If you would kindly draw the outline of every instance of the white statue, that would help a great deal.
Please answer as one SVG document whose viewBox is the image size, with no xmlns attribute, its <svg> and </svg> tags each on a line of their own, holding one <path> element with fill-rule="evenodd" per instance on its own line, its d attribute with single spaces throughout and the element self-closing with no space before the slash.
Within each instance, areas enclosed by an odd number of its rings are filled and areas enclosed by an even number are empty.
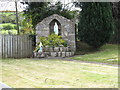
<svg viewBox="0 0 120 90">
<path fill-rule="evenodd" d="M 41 42 L 40 41 L 39 47 L 39 51 L 37 52 L 42 52 L 43 50 L 43 46 Z"/>
<path fill-rule="evenodd" d="M 55 34 L 59 35 L 58 34 L 58 26 L 56 22 L 55 21 L 54 30 Z"/>
</svg>

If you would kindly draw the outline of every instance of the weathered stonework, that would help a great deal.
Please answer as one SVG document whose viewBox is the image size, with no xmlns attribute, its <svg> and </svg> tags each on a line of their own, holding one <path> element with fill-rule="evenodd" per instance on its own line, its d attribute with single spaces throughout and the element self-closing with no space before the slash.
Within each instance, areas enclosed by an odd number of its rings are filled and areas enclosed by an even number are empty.
<svg viewBox="0 0 120 90">
<path fill-rule="evenodd" d="M 62 37 L 62 39 L 66 40 L 68 44 L 68 47 L 70 47 L 66 49 L 68 49 L 67 51 L 71 50 L 69 51 L 75 52 L 76 50 L 75 35 L 75 23 L 68 19 L 59 15 L 55 14 L 53 15 L 52 15 L 46 18 L 37 24 L 36 29 L 36 42 L 40 41 L 39 40 L 39 37 L 43 37 L 41 36 L 45 37 L 49 37 L 47 36 L 51 34 L 51 25 L 55 24 L 54 23 L 53 21 L 55 20 L 57 21 L 59 25 L 58 26 L 60 30 L 60 34 Z M 62 56 L 63 57 L 66 55 L 63 53 L 58 53 L 57 57 L 58 56 Z M 63 46 L 63 48 L 60 48 L 60 51 L 66 51 Z M 53 51 L 51 47 L 50 50 L 51 51 Z M 67 52 L 67 56 L 69 56 L 70 56 L 70 54 L 68 55 L 68 54 Z M 57 52 L 58 52 L 56 48 L 55 50 Z M 54 55 L 51 56 L 55 56 L 55 54 L 53 53 Z M 73 55 L 72 53 L 71 55 Z"/>
<path fill-rule="evenodd" d="M 47 51 L 45 48 L 43 52 L 38 52 L 34 53 L 34 57 L 40 58 L 41 57 L 69 57 L 74 55 L 74 52 L 68 49 L 68 47 L 54 47 L 54 49 L 50 49 L 50 47 Z"/>
<path fill-rule="evenodd" d="M 71 47 L 74 52 L 75 52 L 76 48 L 75 37 L 75 23 L 68 19 L 59 15 L 55 14 L 46 18 L 42 21 L 37 24 L 36 29 L 36 42 L 37 42 L 39 37 L 44 36 L 44 37 L 48 37 L 48 36 L 50 33 L 50 24 L 53 20 L 57 20 L 61 25 L 61 34 L 62 38 L 68 42 L 68 46 Z"/>
</svg>

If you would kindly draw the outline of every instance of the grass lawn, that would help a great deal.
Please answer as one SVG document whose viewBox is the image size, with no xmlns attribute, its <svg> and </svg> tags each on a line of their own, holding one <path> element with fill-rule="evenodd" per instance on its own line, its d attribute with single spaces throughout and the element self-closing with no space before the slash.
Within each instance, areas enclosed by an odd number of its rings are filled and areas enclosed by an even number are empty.
<svg viewBox="0 0 120 90">
<path fill-rule="evenodd" d="M 9 34 L 9 32 L 12 34 L 16 35 L 17 34 L 17 30 L 13 29 L 11 30 L 2 30 L 1 29 L 0 34 Z"/>
<path fill-rule="evenodd" d="M 8 25 L 12 26 L 12 27 L 16 26 L 16 24 L 8 23 L 2 23 L 4 24 L 0 24 L 0 28 L 1 27 Z"/>
<path fill-rule="evenodd" d="M 94 64 L 88 63 L 83 63 L 71 61 L 56 60 L 50 59 L 46 60 L 34 59 L 2 59 L 1 58 L 0 63 L 2 66 L 2 71 L 0 74 L 0 75 L 2 78 L 2 82 L 3 82 L 11 87 L 16 88 L 118 88 L 118 68 L 113 66 L 105 65 Z"/>
<path fill-rule="evenodd" d="M 4 15 L 5 14 L 7 16 L 15 14 L 15 12 L 0 12 L 0 15 Z"/>
<path fill-rule="evenodd" d="M 2 29 L 1 31 L 0 29 L 0 34 L 9 34 L 9 33 L 17 35 L 15 34 L 17 34 L 17 30 L 16 29 L 6 30 Z M 2 23 L 4 24 L 0 24 L 0 27 L 3 28 L 3 26 L 9 25 L 13 27 L 13 29 L 15 25 L 16 27 L 16 24 L 8 23 Z M 21 28 L 21 26 L 18 27 Z"/>
<path fill-rule="evenodd" d="M 81 56 L 72 57 L 72 59 L 84 61 L 97 62 L 105 63 L 114 64 L 118 64 L 118 45 L 107 44 L 105 45 L 98 50 L 97 51 L 91 50 L 88 48 L 87 49 L 86 53 L 87 51 L 87 53 Z M 85 52 L 85 48 L 84 51 L 81 49 L 80 50 L 82 50 L 79 52 Z"/>
</svg>

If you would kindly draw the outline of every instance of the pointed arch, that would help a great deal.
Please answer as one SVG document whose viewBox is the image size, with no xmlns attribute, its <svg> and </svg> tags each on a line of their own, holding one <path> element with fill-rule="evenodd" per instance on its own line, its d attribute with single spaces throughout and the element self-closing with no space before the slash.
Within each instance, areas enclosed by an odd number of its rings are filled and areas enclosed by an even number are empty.
<svg viewBox="0 0 120 90">
<path fill-rule="evenodd" d="M 55 21 L 57 23 L 58 27 L 58 35 L 61 35 L 61 24 L 60 23 L 57 19 L 53 19 L 49 24 L 50 34 L 54 33 L 54 29 Z"/>
</svg>

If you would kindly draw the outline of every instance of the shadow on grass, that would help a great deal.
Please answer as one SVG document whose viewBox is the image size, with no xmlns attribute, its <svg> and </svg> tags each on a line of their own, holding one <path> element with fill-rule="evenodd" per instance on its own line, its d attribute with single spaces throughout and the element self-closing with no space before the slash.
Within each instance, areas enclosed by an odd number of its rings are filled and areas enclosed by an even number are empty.
<svg viewBox="0 0 120 90">
<path fill-rule="evenodd" d="M 90 46 L 83 42 L 80 41 L 76 43 L 76 47 L 77 45 L 76 49 L 77 47 L 76 52 L 75 54 L 78 55 L 82 55 L 86 54 L 93 53 L 100 51 L 101 51 L 100 48 L 94 48 Z"/>
</svg>

